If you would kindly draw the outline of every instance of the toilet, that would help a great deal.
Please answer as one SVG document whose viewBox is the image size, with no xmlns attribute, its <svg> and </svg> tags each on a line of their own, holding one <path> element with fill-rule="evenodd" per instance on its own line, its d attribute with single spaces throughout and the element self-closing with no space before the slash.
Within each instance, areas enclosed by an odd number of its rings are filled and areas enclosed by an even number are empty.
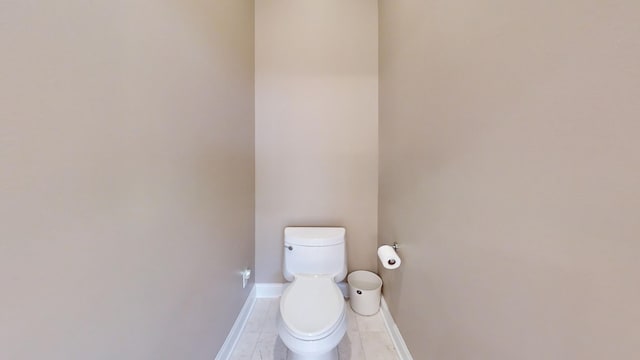
<svg viewBox="0 0 640 360">
<path fill-rule="evenodd" d="M 290 353 L 288 360 L 338 360 L 337 346 L 344 336 L 347 328 L 347 311 L 344 296 L 337 283 L 345 279 L 347 271 L 345 244 L 345 229 L 336 227 L 286 227 L 284 233 L 284 250 L 283 273 L 286 280 L 291 282 L 284 291 L 280 300 L 278 319 L 278 334 Z"/>
</svg>

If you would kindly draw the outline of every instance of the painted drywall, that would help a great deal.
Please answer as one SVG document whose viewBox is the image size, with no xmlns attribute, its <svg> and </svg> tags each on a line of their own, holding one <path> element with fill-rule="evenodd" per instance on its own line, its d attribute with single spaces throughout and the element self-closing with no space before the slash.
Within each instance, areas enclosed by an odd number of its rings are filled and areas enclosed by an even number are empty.
<svg viewBox="0 0 640 360">
<path fill-rule="evenodd" d="M 378 107 L 377 52 L 377 2 L 370 0 L 334 0 L 312 1 L 284 0 L 261 0 L 256 2 L 255 16 L 256 176 L 256 272 L 258 282 L 283 282 L 281 266 L 283 229 L 287 226 L 344 226 L 347 230 L 348 263 L 350 268 L 376 270 L 375 252 L 377 237 L 377 118 Z"/>
<path fill-rule="evenodd" d="M 199 1 L 4 1 L 0 7 L 0 290 L 0 359 L 214 359 L 250 289 L 242 289 L 239 270 L 254 263 L 253 2 L 241 0 Z"/>
<path fill-rule="evenodd" d="M 384 295 L 415 359 L 522 359 L 632 359 L 640 355 L 640 263 L 637 258 L 640 253 L 640 140 L 640 3 L 636 1 L 435 1 L 381 0 L 380 5 L 380 242 L 398 241 L 403 262 L 399 271 L 383 271 Z"/>
</svg>

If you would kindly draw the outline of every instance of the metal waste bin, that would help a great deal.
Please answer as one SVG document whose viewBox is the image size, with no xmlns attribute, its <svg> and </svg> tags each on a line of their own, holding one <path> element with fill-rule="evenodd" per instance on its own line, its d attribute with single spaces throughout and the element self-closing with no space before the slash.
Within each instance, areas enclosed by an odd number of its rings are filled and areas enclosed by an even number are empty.
<svg viewBox="0 0 640 360">
<path fill-rule="evenodd" d="M 379 311 L 380 303 L 382 280 L 379 276 L 372 272 L 360 270 L 349 274 L 347 279 L 350 290 L 350 303 L 352 308 L 356 313 L 367 316 L 374 315 Z"/>
</svg>

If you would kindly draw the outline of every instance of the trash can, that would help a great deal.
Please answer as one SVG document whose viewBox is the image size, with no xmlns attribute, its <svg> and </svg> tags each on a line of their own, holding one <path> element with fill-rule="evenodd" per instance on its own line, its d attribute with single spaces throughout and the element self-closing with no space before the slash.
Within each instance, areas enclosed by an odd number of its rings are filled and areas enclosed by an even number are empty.
<svg viewBox="0 0 640 360">
<path fill-rule="evenodd" d="M 360 270 L 349 274 L 347 279 L 350 290 L 350 303 L 352 308 L 356 313 L 367 316 L 374 315 L 379 311 L 380 303 L 382 280 L 379 276 L 372 272 Z"/>
</svg>

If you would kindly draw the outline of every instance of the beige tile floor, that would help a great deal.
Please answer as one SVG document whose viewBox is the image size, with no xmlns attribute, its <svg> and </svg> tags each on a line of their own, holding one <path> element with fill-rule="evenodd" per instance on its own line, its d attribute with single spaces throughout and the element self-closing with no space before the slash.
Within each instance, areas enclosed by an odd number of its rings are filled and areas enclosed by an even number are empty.
<svg viewBox="0 0 640 360">
<path fill-rule="evenodd" d="M 257 300 L 252 312 L 239 341 L 231 357 L 232 360 L 287 360 L 288 350 L 279 338 L 277 333 L 276 320 L 279 302 L 279 298 L 262 298 Z M 338 347 L 340 360 L 399 360 L 397 353 L 387 332 L 380 312 L 372 316 L 363 316 L 356 314 L 348 305 L 348 326 L 347 333 Z"/>
</svg>

